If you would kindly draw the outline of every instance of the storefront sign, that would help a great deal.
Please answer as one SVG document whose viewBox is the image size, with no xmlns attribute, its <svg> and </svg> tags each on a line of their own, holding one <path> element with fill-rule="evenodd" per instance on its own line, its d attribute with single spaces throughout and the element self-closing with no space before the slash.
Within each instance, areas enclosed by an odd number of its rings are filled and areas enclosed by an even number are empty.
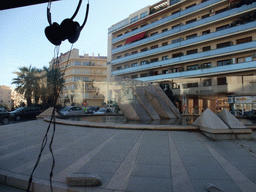
<svg viewBox="0 0 256 192">
<path fill-rule="evenodd" d="M 256 103 L 256 96 L 246 96 L 242 97 L 236 97 L 235 99 L 235 103 L 242 104 L 249 104 Z"/>
</svg>

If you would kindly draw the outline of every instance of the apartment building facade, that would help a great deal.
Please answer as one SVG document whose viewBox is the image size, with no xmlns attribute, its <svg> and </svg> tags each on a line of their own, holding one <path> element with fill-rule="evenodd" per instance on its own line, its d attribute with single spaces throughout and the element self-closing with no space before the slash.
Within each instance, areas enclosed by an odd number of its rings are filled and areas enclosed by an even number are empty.
<svg viewBox="0 0 256 192">
<path fill-rule="evenodd" d="M 99 89 L 93 86 L 94 82 L 99 82 L 106 81 L 107 75 L 107 57 L 98 55 L 99 56 L 93 56 L 95 55 L 90 56 L 87 54 L 79 55 L 79 49 L 72 49 L 71 51 L 60 55 L 59 60 L 59 67 L 64 75 L 64 82 L 65 80 L 64 86 L 60 95 L 59 103 L 63 105 L 68 105 L 72 104 L 78 105 L 82 105 L 86 102 L 88 106 L 102 106 L 105 98 L 103 95 L 99 94 Z M 55 60 L 50 61 L 50 66 L 52 66 Z"/>
<path fill-rule="evenodd" d="M 12 101 L 12 97 L 11 99 L 12 93 L 12 89 L 9 87 L 4 85 L 0 85 L 0 104 L 1 106 L 5 106 L 9 108 L 10 109 L 11 109 Z"/>
<path fill-rule="evenodd" d="M 255 44 L 256 36 L 256 2 L 252 1 L 228 0 L 163 0 L 151 6 L 148 6 L 132 14 L 126 19 L 110 27 L 108 33 L 108 76 L 117 76 L 155 83 L 169 85 L 177 99 L 177 103 L 180 110 L 184 113 L 197 114 L 208 108 L 216 112 L 218 112 L 225 108 L 229 110 L 240 110 L 242 111 L 256 109 L 256 48 Z"/>
</svg>

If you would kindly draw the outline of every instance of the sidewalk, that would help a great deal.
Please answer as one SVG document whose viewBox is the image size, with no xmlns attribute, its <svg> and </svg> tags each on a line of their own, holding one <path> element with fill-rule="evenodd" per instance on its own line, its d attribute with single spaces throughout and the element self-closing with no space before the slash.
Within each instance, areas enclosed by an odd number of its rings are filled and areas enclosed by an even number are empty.
<svg viewBox="0 0 256 192">
<path fill-rule="evenodd" d="M 226 192 L 256 191 L 256 140 L 230 141 L 212 141 L 203 136 L 200 132 L 172 131 L 153 131 L 91 128 L 61 125 L 56 125 L 56 132 L 53 144 L 54 157 L 56 162 L 53 177 L 53 183 L 54 191 L 67 191 L 118 192 L 122 191 L 143 192 L 153 192 L 188 191 L 203 192 L 208 190 L 206 188 L 209 183 L 214 185 Z M 0 182 L 11 186 L 26 189 L 29 176 L 31 173 L 40 150 L 42 140 L 48 125 L 48 123 L 41 120 L 37 120 L 15 124 L 0 126 Z M 52 158 L 47 145 L 42 155 L 40 163 L 34 174 L 33 191 L 40 192 L 45 192 L 50 191 L 49 184 L 49 176 L 52 163 Z M 102 180 L 103 186 L 92 188 L 85 188 L 69 187 L 66 183 L 66 175 L 73 173 L 85 173 L 98 175 Z M 48 142 L 50 141 L 51 133 L 49 133 Z"/>
</svg>

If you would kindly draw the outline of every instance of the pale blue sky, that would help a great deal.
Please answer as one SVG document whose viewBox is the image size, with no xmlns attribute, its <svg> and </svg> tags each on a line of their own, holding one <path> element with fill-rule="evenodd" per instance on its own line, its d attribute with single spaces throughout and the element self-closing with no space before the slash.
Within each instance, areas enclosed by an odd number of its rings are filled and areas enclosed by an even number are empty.
<svg viewBox="0 0 256 192">
<path fill-rule="evenodd" d="M 14 85 L 11 85 L 12 79 L 16 77 L 13 73 L 15 71 L 20 67 L 32 65 L 32 67 L 42 68 L 44 66 L 48 66 L 49 61 L 54 57 L 54 46 L 45 38 L 44 30 L 48 25 L 46 13 L 47 7 L 47 3 L 42 4 L 0 11 L 0 19 L 1 23 L 0 34 L 0 85 L 5 85 L 15 87 Z M 86 53 L 90 55 L 99 53 L 103 56 L 107 56 L 107 42 L 108 28 L 114 24 L 128 17 L 132 13 L 144 7 L 157 3 L 160 0 L 90 0 L 90 11 L 87 23 L 80 35 L 79 40 L 74 44 L 73 48 L 79 49 L 80 56 Z M 64 0 L 57 2 L 53 2 L 51 7 L 52 21 L 60 24 L 65 18 L 69 18 L 73 15 L 79 0 Z M 82 24 L 86 10 L 87 1 L 83 0 L 80 10 L 75 20 Z M 71 44 L 66 40 L 60 45 L 60 54 L 70 50 Z"/>
</svg>

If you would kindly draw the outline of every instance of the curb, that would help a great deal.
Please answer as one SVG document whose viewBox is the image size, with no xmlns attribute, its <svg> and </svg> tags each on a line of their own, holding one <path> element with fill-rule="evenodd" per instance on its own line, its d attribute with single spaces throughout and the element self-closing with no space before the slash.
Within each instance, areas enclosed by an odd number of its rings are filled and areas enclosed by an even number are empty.
<svg viewBox="0 0 256 192">
<path fill-rule="evenodd" d="M 56 123 L 59 124 L 77 126 L 87 127 L 104 128 L 119 129 L 138 130 L 147 130 L 166 131 L 198 131 L 199 129 L 199 127 L 192 125 L 157 125 L 137 124 L 126 124 L 106 123 L 89 122 L 85 121 L 73 121 L 60 119 L 56 119 Z M 49 122 L 50 122 L 50 117 L 44 117 L 44 121 Z"/>
</svg>

